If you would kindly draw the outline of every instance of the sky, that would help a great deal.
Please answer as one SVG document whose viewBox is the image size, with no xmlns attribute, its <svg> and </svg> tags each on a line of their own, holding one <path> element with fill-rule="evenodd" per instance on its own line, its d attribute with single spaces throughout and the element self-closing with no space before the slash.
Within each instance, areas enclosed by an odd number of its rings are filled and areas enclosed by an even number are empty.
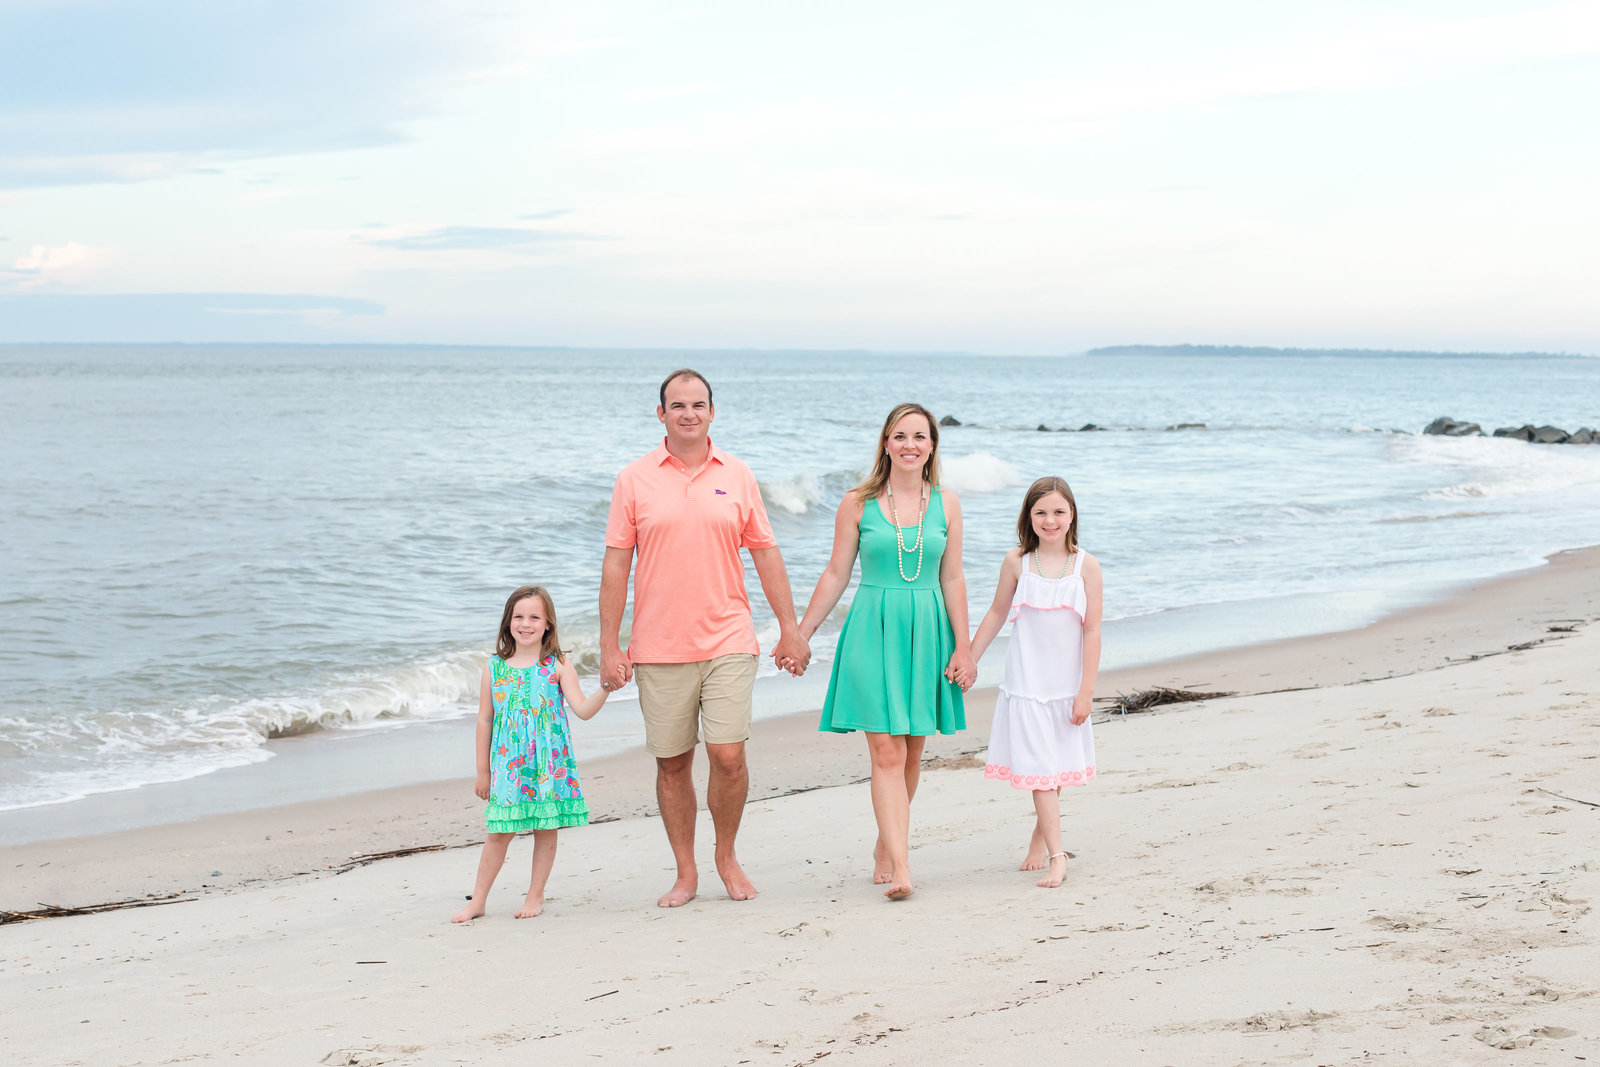
<svg viewBox="0 0 1600 1067">
<path fill-rule="evenodd" d="M 1012 2 L 544 2 L 378 0 L 0 0 L 0 342 L 319 342 L 1062 353 L 1103 345 L 1178 343 L 1600 353 L 1600 136 L 1600 2 L 1461 0 Z"/>
</svg>

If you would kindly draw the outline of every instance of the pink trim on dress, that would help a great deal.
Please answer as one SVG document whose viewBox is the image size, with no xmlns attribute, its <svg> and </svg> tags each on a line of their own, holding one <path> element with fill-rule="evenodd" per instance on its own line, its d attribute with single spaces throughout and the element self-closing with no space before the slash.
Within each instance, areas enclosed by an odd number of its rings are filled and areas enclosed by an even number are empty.
<svg viewBox="0 0 1600 1067">
<path fill-rule="evenodd" d="M 990 779 L 1007 780 L 1015 788 L 1033 790 L 1047 790 L 1067 786 L 1084 786 L 1096 776 L 1095 766 L 1090 766 L 1080 771 L 1069 771 L 1048 775 L 1013 775 L 1009 766 L 1000 766 L 993 764 L 985 764 L 985 777 Z"/>
<path fill-rule="evenodd" d="M 1084 613 L 1074 605 L 1068 604 L 1046 606 L 1027 604 L 1017 604 L 1013 603 L 1006 621 L 1010 623 L 1015 621 L 1019 615 L 1022 608 L 1026 607 L 1031 610 L 1042 611 L 1071 610 L 1078 614 L 1081 622 L 1086 621 Z"/>
</svg>

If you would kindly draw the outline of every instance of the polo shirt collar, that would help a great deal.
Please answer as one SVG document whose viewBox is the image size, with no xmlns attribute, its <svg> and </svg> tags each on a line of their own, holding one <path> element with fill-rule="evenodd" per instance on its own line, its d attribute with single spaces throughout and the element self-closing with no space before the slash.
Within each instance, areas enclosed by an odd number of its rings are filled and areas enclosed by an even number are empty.
<svg viewBox="0 0 1600 1067">
<path fill-rule="evenodd" d="M 670 452 L 667 448 L 667 439 L 664 435 L 662 441 L 651 455 L 655 459 L 657 466 L 663 465 L 670 460 L 681 463 Z M 708 435 L 707 442 L 709 449 L 707 464 L 714 462 L 720 465 L 726 465 L 723 455 Z"/>
</svg>

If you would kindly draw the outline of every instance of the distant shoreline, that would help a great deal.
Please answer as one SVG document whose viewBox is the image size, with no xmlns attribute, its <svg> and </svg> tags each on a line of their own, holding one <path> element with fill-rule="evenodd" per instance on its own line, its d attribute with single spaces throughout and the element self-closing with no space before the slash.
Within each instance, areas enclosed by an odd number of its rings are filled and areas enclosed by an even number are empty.
<svg viewBox="0 0 1600 1067">
<path fill-rule="evenodd" d="M 1176 345 L 1122 345 L 1098 347 L 1087 351 L 1086 356 L 1184 356 L 1207 357 L 1211 356 L 1368 357 L 1401 358 L 1496 358 L 1585 359 L 1596 358 L 1594 354 L 1559 352 L 1474 352 L 1367 349 L 1275 348 L 1276 347 L 1180 344 Z"/>
</svg>

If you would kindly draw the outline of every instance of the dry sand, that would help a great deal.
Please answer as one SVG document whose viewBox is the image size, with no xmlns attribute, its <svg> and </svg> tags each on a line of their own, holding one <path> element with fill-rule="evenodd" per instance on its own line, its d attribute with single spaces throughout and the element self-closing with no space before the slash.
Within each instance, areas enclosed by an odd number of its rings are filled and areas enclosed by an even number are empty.
<svg viewBox="0 0 1600 1067">
<path fill-rule="evenodd" d="M 649 763 L 636 753 L 584 765 L 586 786 L 604 823 L 564 833 L 544 917 L 515 921 L 531 845 L 517 841 L 484 920 L 459 928 L 446 921 L 469 888 L 476 852 L 459 847 L 330 872 L 360 853 L 473 840 L 478 807 L 466 782 L 436 783 L 171 826 L 0 849 L 4 908 L 80 904 L 181 890 L 186 903 L 0 926 L 1 1060 L 15 1064 L 296 1063 L 497 1064 L 652 1059 L 659 1063 L 1010 1062 L 1034 1056 L 1099 1054 L 1112 1063 L 1563 1063 L 1600 1058 L 1600 941 L 1592 909 L 1600 878 L 1600 626 L 1600 550 L 1589 549 L 1352 633 L 1289 641 L 1122 672 L 1103 681 L 1102 694 L 1156 683 L 1233 690 L 1243 695 L 1098 722 L 1099 781 L 1064 795 L 1069 885 L 1051 892 L 1015 869 L 1033 819 L 1027 794 L 985 780 L 974 766 L 988 718 L 980 700 L 968 735 L 936 741 L 913 814 L 914 898 L 890 905 L 870 882 L 871 818 L 860 739 L 817 735 L 809 716 L 762 722 L 752 743 L 754 793 L 739 840 L 760 898 L 728 902 L 709 868 L 710 825 L 702 820 L 703 896 L 680 910 L 652 906 L 671 879 L 669 857 L 651 808 Z"/>
</svg>

